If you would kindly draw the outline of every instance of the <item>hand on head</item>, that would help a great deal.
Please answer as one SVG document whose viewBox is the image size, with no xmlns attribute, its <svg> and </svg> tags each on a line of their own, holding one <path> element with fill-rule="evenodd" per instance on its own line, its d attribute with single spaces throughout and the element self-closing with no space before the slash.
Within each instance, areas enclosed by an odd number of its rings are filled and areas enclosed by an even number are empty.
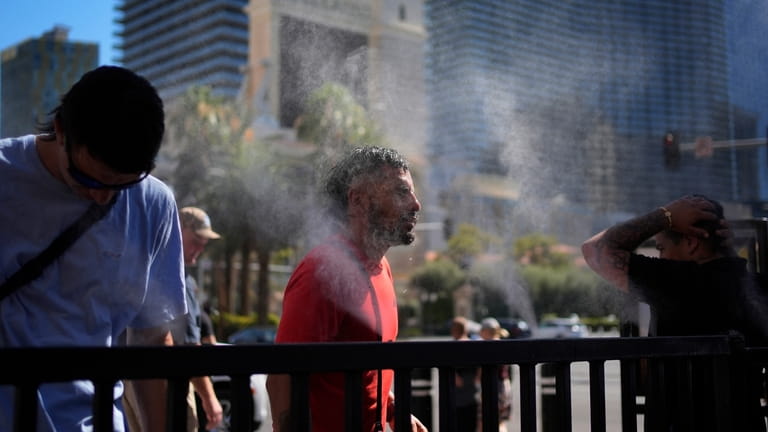
<svg viewBox="0 0 768 432">
<path fill-rule="evenodd" d="M 707 230 L 696 225 L 702 222 L 711 221 L 716 221 L 721 218 L 717 216 L 715 205 L 709 200 L 701 196 L 691 195 L 686 195 L 664 206 L 671 214 L 670 219 L 671 229 L 686 235 L 692 235 L 705 238 L 709 237 Z"/>
</svg>

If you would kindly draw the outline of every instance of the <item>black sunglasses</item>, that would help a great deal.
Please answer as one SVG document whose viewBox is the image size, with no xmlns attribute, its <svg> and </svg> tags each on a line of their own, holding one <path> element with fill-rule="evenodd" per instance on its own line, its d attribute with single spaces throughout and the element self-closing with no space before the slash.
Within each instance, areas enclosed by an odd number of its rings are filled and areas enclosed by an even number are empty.
<svg viewBox="0 0 768 432">
<path fill-rule="evenodd" d="M 142 173 L 138 179 L 129 182 L 118 184 L 105 184 L 83 172 L 76 167 L 71 156 L 71 147 L 65 140 L 65 147 L 68 159 L 68 172 L 72 178 L 85 188 L 99 190 L 123 190 L 142 181 L 149 175 L 149 171 Z"/>
</svg>

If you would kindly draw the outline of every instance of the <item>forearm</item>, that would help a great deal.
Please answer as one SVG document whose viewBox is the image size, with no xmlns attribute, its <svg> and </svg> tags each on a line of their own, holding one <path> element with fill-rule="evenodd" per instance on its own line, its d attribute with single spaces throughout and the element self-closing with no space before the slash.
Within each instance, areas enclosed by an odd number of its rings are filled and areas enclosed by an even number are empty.
<svg viewBox="0 0 768 432">
<path fill-rule="evenodd" d="M 662 208 L 658 208 L 643 215 L 622 223 L 616 225 L 604 231 L 602 237 L 598 239 L 599 244 L 598 248 L 604 248 L 608 250 L 631 252 L 635 250 L 645 241 L 664 230 L 670 228 L 670 222 Z"/>
<path fill-rule="evenodd" d="M 290 375 L 268 375 L 266 385 L 268 393 L 273 424 L 273 432 L 290 431 L 290 410 L 291 380 Z"/>
<path fill-rule="evenodd" d="M 140 421 L 145 427 L 145 432 L 164 431 L 166 427 L 167 381 L 161 379 L 156 380 L 134 380 L 133 384 L 135 392 L 136 408 Z M 128 345 L 141 346 L 150 346 L 155 345 L 172 346 L 172 339 L 170 333 L 165 326 L 147 329 L 129 329 L 127 341 Z"/>
<path fill-rule="evenodd" d="M 200 397 L 202 401 L 208 400 L 217 399 L 210 377 L 206 376 L 202 376 L 200 377 L 194 377 L 190 379 L 195 391 Z"/>
<path fill-rule="evenodd" d="M 670 220 L 663 210 L 659 208 L 630 220 L 616 225 L 594 236 L 582 245 L 582 252 L 585 259 L 590 268 L 617 288 L 624 291 L 628 291 L 628 269 L 630 254 L 645 241 L 661 231 L 670 227 Z"/>
<path fill-rule="evenodd" d="M 621 290 L 628 291 L 628 269 L 630 254 L 646 240 L 658 233 L 668 229 L 686 235 L 701 237 L 708 237 L 708 231 L 695 225 L 700 222 L 717 220 L 717 216 L 713 211 L 713 205 L 708 200 L 695 196 L 685 196 L 653 210 L 643 215 L 623 223 L 618 224 L 594 236 L 582 244 L 582 252 L 585 260 L 592 270 Z"/>
<path fill-rule="evenodd" d="M 201 377 L 194 377 L 190 380 L 196 393 L 198 394 L 205 414 L 207 429 L 213 429 L 219 425 L 223 418 L 223 410 L 220 402 L 216 394 L 211 378 L 208 376 L 203 376 Z"/>
</svg>

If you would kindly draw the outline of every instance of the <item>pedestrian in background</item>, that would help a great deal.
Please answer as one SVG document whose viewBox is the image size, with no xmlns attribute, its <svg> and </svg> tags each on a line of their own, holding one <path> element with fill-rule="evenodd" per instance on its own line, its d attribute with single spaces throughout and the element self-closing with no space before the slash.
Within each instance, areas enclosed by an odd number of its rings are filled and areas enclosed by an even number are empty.
<svg viewBox="0 0 768 432">
<path fill-rule="evenodd" d="M 201 318 L 200 331 L 201 343 L 205 345 L 214 345 L 218 343 L 212 316 L 214 311 L 209 302 L 206 302 L 201 309 Z"/>
<path fill-rule="evenodd" d="M 176 204 L 170 188 L 151 175 L 164 133 L 164 107 L 154 87 L 146 79 L 123 67 L 103 66 L 85 73 L 63 96 L 40 134 L 0 140 L 0 280 L 5 281 L 0 307 L 0 348 L 25 347 L 106 347 L 118 345 L 123 334 L 130 345 L 171 345 L 169 322 L 186 312 L 183 274 L 182 245 Z M 37 391 L 37 431 L 92 431 L 94 383 L 84 380 L 42 384 Z M 152 432 L 165 430 L 166 380 L 144 380 L 137 389 L 140 419 Z M 77 237 L 68 237 L 72 245 L 58 251 L 58 256 L 38 274 L 16 273 L 78 219 L 88 228 Z M 13 388 L 6 386 L 0 389 L 0 431 L 14 430 Z M 124 431 L 124 420 L 120 402 L 123 388 L 121 381 L 115 386 L 114 431 Z M 13 286 L 6 284 L 17 280 L 23 281 Z"/>
<path fill-rule="evenodd" d="M 456 428 L 457 432 L 476 432 L 478 423 L 480 406 L 480 367 L 456 367 L 455 393 L 456 415 Z M 467 326 L 468 322 L 465 317 L 461 316 L 453 318 L 450 332 L 454 340 L 459 341 L 471 341 Z"/>
<path fill-rule="evenodd" d="M 512 382 L 513 374 L 511 364 L 502 364 L 498 366 L 497 380 L 498 384 L 499 432 L 507 432 L 507 423 L 511 420 L 512 412 Z M 498 320 L 492 317 L 487 317 L 481 321 L 481 325 L 480 336 L 482 340 L 498 340 L 508 338 L 509 334 L 507 330 L 502 328 Z"/>
<path fill-rule="evenodd" d="M 415 240 L 414 231 L 421 205 L 416 196 L 407 161 L 395 150 L 379 147 L 363 147 L 352 150 L 331 171 L 324 186 L 336 223 L 336 232 L 312 249 L 301 261 L 292 274 L 284 292 L 283 309 L 276 336 L 276 343 L 307 342 L 358 342 L 371 341 L 390 342 L 396 339 L 398 328 L 397 304 L 392 273 L 385 255 L 390 247 L 410 244 Z M 313 374 L 310 378 L 310 400 L 312 432 L 338 432 L 344 430 L 344 375 L 340 373 Z M 391 390 L 394 374 L 392 370 L 370 370 L 363 374 L 363 428 L 364 432 L 381 431 L 387 423 L 394 428 L 394 398 Z M 291 412 L 290 375 L 268 375 L 267 386 L 272 412 L 273 432 L 287 432 L 293 430 L 289 420 L 303 414 Z M 427 431 L 419 420 L 412 416 L 412 431 Z"/>
<path fill-rule="evenodd" d="M 198 299 L 199 294 L 197 283 L 191 272 L 209 240 L 219 239 L 220 235 L 212 230 L 209 216 L 202 209 L 195 207 L 184 207 L 179 212 L 182 234 L 184 263 L 186 267 L 185 289 L 188 308 L 188 313 L 173 321 L 171 328 L 174 345 L 201 345 L 201 327 L 202 311 Z M 187 400 L 187 432 L 197 432 L 201 423 L 205 424 L 205 430 L 212 430 L 221 424 L 223 416 L 222 407 L 214 390 L 213 384 L 209 376 L 191 377 Z M 127 381 L 126 386 L 126 396 L 125 401 L 127 417 L 131 432 L 140 432 L 145 430 L 137 421 L 133 413 L 134 401 L 133 386 L 136 381 Z M 197 393 L 205 415 L 205 423 L 198 419 L 197 403 L 195 393 Z"/>
<path fill-rule="evenodd" d="M 184 261 L 186 270 L 185 286 L 188 309 L 188 314 L 174 321 L 172 328 L 172 332 L 175 345 L 202 345 L 201 329 L 204 312 L 201 307 L 199 301 L 200 294 L 197 282 L 193 275 L 192 271 L 209 241 L 218 239 L 222 237 L 212 229 L 210 219 L 207 213 L 198 207 L 184 207 L 179 211 L 182 233 Z M 198 424 L 204 423 L 206 430 L 214 429 L 221 424 L 223 416 L 222 407 L 214 390 L 213 384 L 209 376 L 191 377 L 187 401 L 188 405 L 188 432 L 194 432 L 198 430 Z M 195 398 L 195 391 L 199 397 L 205 416 L 205 422 L 198 420 L 197 404 Z"/>
</svg>

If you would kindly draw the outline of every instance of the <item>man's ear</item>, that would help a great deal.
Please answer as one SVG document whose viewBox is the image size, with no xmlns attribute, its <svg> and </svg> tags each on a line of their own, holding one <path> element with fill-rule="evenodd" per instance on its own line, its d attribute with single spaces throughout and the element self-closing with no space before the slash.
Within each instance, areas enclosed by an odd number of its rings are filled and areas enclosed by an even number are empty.
<svg viewBox="0 0 768 432">
<path fill-rule="evenodd" d="M 683 240 L 685 243 L 685 249 L 687 254 L 692 257 L 696 255 L 701 249 L 702 245 L 702 239 L 697 236 L 693 235 L 685 235 Z"/>
<path fill-rule="evenodd" d="M 58 118 L 54 118 L 53 123 L 54 131 L 56 138 L 57 143 L 62 146 L 64 146 L 65 142 L 64 141 L 64 136 L 60 121 Z"/>
<path fill-rule="evenodd" d="M 363 189 L 359 187 L 349 188 L 347 199 L 348 197 L 348 213 L 352 215 L 356 214 L 364 210 L 365 202 L 366 202 L 365 198 L 366 194 L 361 190 Z"/>
</svg>

